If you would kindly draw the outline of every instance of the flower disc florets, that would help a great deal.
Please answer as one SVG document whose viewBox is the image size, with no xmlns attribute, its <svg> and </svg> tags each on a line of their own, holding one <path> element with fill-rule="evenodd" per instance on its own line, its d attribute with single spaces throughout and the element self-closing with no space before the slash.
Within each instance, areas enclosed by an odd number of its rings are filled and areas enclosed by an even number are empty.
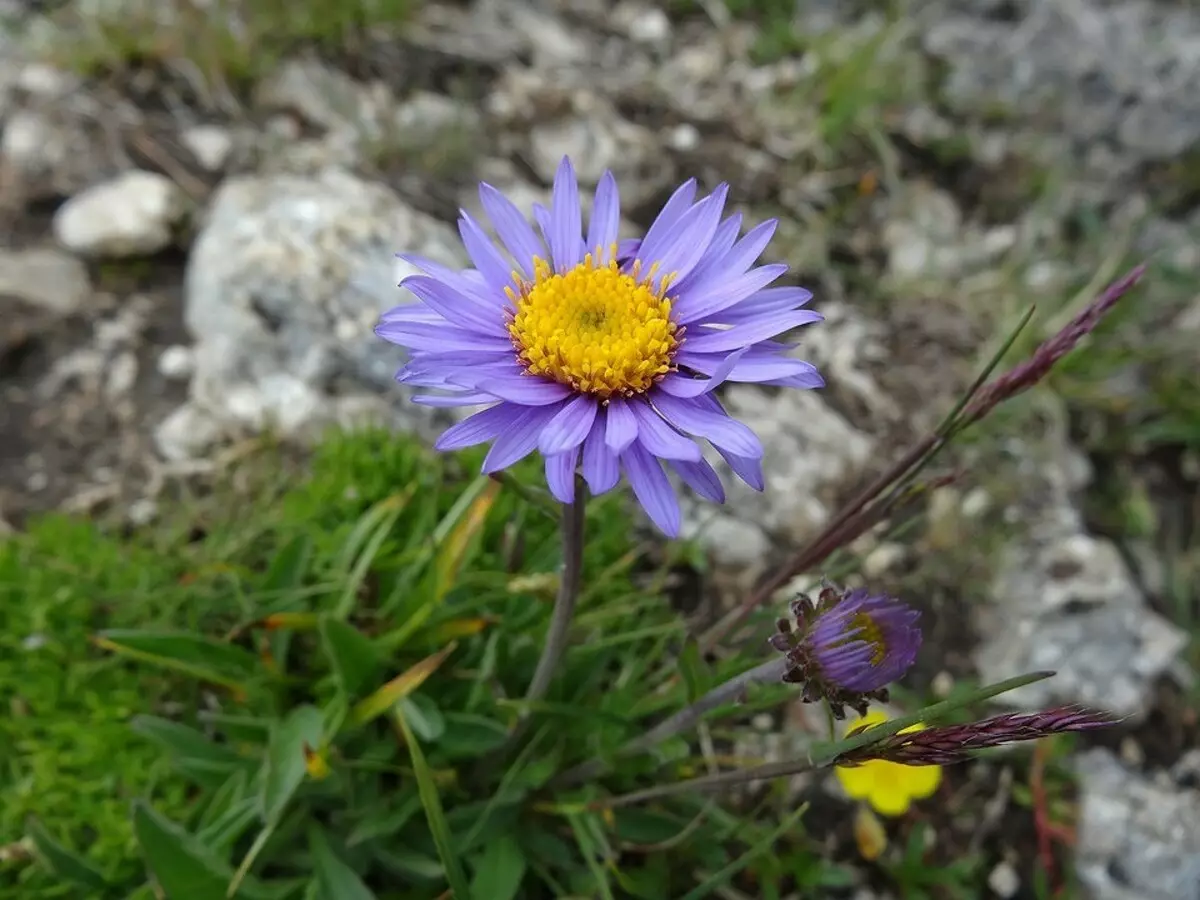
<svg viewBox="0 0 1200 900">
<path fill-rule="evenodd" d="M 921 643 L 921 633 L 917 625 L 920 613 L 888 595 L 872 595 L 865 589 L 843 592 L 828 584 L 822 588 L 816 601 L 803 594 L 790 604 L 796 627 L 787 619 L 778 620 L 779 632 L 770 639 L 772 646 L 786 655 L 789 667 L 783 678 L 784 682 L 804 684 L 803 700 L 810 702 L 825 698 L 838 718 L 844 717 L 844 706 L 849 706 L 863 716 L 871 699 L 887 702 L 887 685 L 901 677 L 912 666 Z"/>
</svg>

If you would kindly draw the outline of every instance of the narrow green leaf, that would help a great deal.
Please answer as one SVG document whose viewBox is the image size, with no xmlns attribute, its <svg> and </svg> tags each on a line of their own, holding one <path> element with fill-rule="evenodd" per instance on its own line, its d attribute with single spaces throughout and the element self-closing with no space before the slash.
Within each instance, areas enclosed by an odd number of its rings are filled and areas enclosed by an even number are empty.
<svg viewBox="0 0 1200 900">
<path fill-rule="evenodd" d="M 306 747 L 316 749 L 322 745 L 324 722 L 321 710 L 309 705 L 296 707 L 275 730 L 268 750 L 264 772 L 262 794 L 262 809 L 264 821 L 271 823 L 277 822 L 291 798 L 306 776 Z"/>
<path fill-rule="evenodd" d="M 319 629 L 323 648 L 330 662 L 339 686 L 348 698 L 354 699 L 375 677 L 380 664 L 379 655 L 371 640 L 351 625 L 329 615 L 323 615 L 320 621 Z"/>
<path fill-rule="evenodd" d="M 176 757 L 212 763 L 215 770 L 223 769 L 227 772 L 234 770 L 247 761 L 227 744 L 218 744 L 196 729 L 181 723 L 151 715 L 138 715 L 130 723 L 134 731 L 151 740 Z"/>
<path fill-rule="evenodd" d="M 345 586 L 333 612 L 336 618 L 345 619 L 355 607 L 361 586 L 376 557 L 415 491 L 411 488 L 382 500 L 364 514 L 352 532 L 342 551 L 338 566 L 346 572 Z"/>
<path fill-rule="evenodd" d="M 794 827 L 808 808 L 808 804 L 802 804 L 772 832 L 750 848 L 741 856 L 715 873 L 683 897 L 682 900 L 698 900 L 712 896 L 733 877 L 757 857 L 771 850 L 776 841 Z"/>
<path fill-rule="evenodd" d="M 134 805 L 134 830 L 147 864 L 168 900 L 226 900 L 226 887 L 233 873 L 227 863 L 180 826 L 162 816 L 145 803 L 140 801 Z M 268 895 L 260 888 L 256 890 L 246 883 L 236 896 L 245 900 Z"/>
<path fill-rule="evenodd" d="M 312 555 L 313 543 L 308 533 L 301 533 L 291 540 L 275 555 L 267 572 L 264 582 L 264 589 L 270 591 L 281 591 L 299 587 L 302 583 Z"/>
<path fill-rule="evenodd" d="M 94 640 L 98 646 L 115 653 L 185 673 L 193 677 L 244 692 L 246 683 L 264 672 L 258 658 L 251 652 L 241 647 L 195 634 L 179 632 L 157 632 L 133 630 L 109 630 L 100 633 Z"/>
<path fill-rule="evenodd" d="M 89 862 L 58 842 L 34 819 L 27 824 L 27 834 L 33 842 L 37 854 L 49 870 L 57 877 L 67 882 L 95 891 L 106 891 L 109 886 L 103 875 Z"/>
<path fill-rule="evenodd" d="M 679 657 L 680 670 L 686 689 L 687 702 L 691 704 L 705 694 L 709 688 L 710 675 L 701 653 L 698 641 L 694 637 L 689 636 Z"/>
<path fill-rule="evenodd" d="M 364 813 L 345 840 L 348 848 L 378 838 L 394 835 L 402 829 L 421 808 L 420 796 L 413 794 L 401 803 L 395 795 L 390 795 L 386 801 Z"/>
<path fill-rule="evenodd" d="M 525 874 L 527 862 L 519 844 L 512 835 L 503 835 L 488 842 L 484 851 L 475 863 L 471 889 L 475 897 L 487 897 L 491 900 L 513 900 L 517 895 Z"/>
<path fill-rule="evenodd" d="M 320 896 L 325 900 L 376 900 L 374 893 L 366 886 L 354 870 L 338 857 L 330 846 L 324 831 L 319 826 L 313 825 L 308 830 L 309 846 L 313 864 L 320 888 Z"/>
<path fill-rule="evenodd" d="M 457 647 L 457 643 L 451 643 L 441 650 L 416 663 L 403 673 L 390 681 L 354 706 L 347 720 L 347 726 L 358 727 L 371 721 L 393 708 L 398 701 L 412 693 L 431 675 L 436 671 L 445 660 Z"/>
<path fill-rule="evenodd" d="M 435 743 L 444 734 L 446 727 L 445 718 L 433 700 L 421 694 L 414 694 L 399 700 L 399 706 L 416 735 L 422 740 L 428 743 Z"/>
<path fill-rule="evenodd" d="M 470 900 L 472 895 L 463 870 L 452 843 L 452 838 L 437 787 L 420 746 L 416 738 L 403 715 L 398 709 L 393 709 L 393 716 L 402 733 L 410 754 L 421 800 L 424 807 L 430 832 L 445 870 L 447 880 L 455 900 Z"/>
</svg>

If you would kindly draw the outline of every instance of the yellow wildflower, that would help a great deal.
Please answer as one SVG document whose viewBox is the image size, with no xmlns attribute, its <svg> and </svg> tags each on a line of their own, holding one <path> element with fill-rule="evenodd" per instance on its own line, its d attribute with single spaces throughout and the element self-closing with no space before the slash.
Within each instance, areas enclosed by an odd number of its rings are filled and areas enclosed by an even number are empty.
<svg viewBox="0 0 1200 900">
<path fill-rule="evenodd" d="M 850 797 L 866 801 L 879 814 L 893 817 L 906 814 L 913 800 L 930 797 L 941 783 L 941 768 L 937 766 L 910 766 L 888 761 L 873 760 L 854 766 L 837 766 L 834 771 L 843 788 Z M 883 713 L 872 710 L 851 725 L 846 735 L 853 734 L 865 728 L 885 722 L 887 718 Z M 901 734 L 921 730 L 926 726 L 920 724 L 901 730 Z"/>
</svg>

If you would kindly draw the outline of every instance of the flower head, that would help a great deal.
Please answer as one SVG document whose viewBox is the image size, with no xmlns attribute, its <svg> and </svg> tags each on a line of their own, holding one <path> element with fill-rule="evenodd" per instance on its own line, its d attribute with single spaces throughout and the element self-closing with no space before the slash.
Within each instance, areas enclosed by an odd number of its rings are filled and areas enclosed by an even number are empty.
<svg viewBox="0 0 1200 900">
<path fill-rule="evenodd" d="M 906 765 L 878 759 L 872 759 L 861 763 L 836 765 L 835 773 L 843 788 L 850 797 L 867 801 L 875 811 L 884 816 L 900 816 L 907 812 L 913 800 L 929 797 L 935 792 L 941 781 L 941 768 L 936 765 Z M 852 724 L 847 731 L 849 735 L 886 721 L 887 717 L 879 711 L 871 711 Z M 902 730 L 899 735 L 909 735 L 921 732 L 924 726 L 919 724 Z"/>
<path fill-rule="evenodd" d="M 917 625 L 920 613 L 888 595 L 873 595 L 863 588 L 844 593 L 826 584 L 815 603 L 805 594 L 792 603 L 791 609 L 799 627 L 795 630 L 788 619 L 779 620 L 779 632 L 770 639 L 773 647 L 787 655 L 790 667 L 783 680 L 805 684 L 804 700 L 811 701 L 822 698 L 830 702 L 836 716 L 841 717 L 843 705 L 849 705 L 864 715 L 870 699 L 887 700 L 886 686 L 901 677 L 911 666 L 921 645 L 921 632 Z"/>
<path fill-rule="evenodd" d="M 843 754 L 835 763 L 839 765 L 857 764 L 868 765 L 883 764 L 917 766 L 949 764 L 964 761 L 972 752 L 1017 742 L 1035 740 L 1055 734 L 1090 730 L 1115 724 L 1116 720 L 1108 714 L 1080 707 L 1068 706 L 1033 713 L 1003 714 L 971 723 L 932 727 L 913 734 L 908 729 Z"/>
<path fill-rule="evenodd" d="M 744 482 L 761 491 L 763 445 L 749 428 L 729 417 L 711 392 L 727 380 L 800 388 L 817 388 L 824 383 L 812 364 L 788 356 L 777 336 L 823 317 L 803 308 L 812 295 L 799 287 L 767 287 L 787 270 L 783 265 L 754 266 L 774 232 L 776 221 L 763 222 L 739 239 L 741 215 L 724 216 L 726 185 L 697 201 L 694 179 L 677 188 L 640 241 L 618 241 L 619 205 L 617 184 L 610 172 L 601 177 L 585 234 L 575 173 L 565 158 L 556 173 L 551 208 L 533 207 L 540 236 L 519 209 L 489 184 L 480 186 L 481 201 L 503 251 L 469 213 L 462 212 L 458 228 L 474 267 L 460 272 L 412 255 L 402 257 L 423 272 L 401 282 L 421 301 L 386 312 L 376 330 L 381 337 L 410 349 L 410 360 L 398 374 L 399 381 L 445 393 L 414 397 L 415 402 L 436 406 L 486 407 L 443 433 L 436 446 L 446 451 L 491 441 L 483 472 L 501 471 L 537 449 L 544 458 L 548 487 L 560 502 L 573 503 L 577 468 L 595 495 L 611 490 L 624 472 L 642 506 L 660 529 L 674 537 L 680 526 L 679 504 L 661 464 L 664 460 L 683 482 L 707 499 L 722 503 L 725 491 L 715 471 L 703 457 L 698 439 L 710 442 Z"/>
</svg>

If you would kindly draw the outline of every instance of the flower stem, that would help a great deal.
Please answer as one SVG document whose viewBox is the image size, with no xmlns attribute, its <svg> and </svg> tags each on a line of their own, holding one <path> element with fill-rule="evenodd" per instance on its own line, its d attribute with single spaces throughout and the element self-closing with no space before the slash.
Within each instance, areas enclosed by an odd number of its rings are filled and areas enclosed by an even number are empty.
<svg viewBox="0 0 1200 900">
<path fill-rule="evenodd" d="M 713 689 L 696 701 L 624 745 L 615 752 L 618 758 L 648 751 L 665 740 L 692 728 L 708 713 L 724 705 L 742 700 L 749 685 L 781 682 L 789 661 L 781 656 L 741 673 Z M 594 759 L 565 771 L 552 781 L 554 787 L 563 787 L 588 781 L 605 773 L 609 765 L 601 759 Z"/>
<path fill-rule="evenodd" d="M 569 630 L 581 588 L 584 541 L 585 503 L 585 489 L 581 480 L 576 486 L 576 497 L 573 503 L 563 505 L 561 522 L 562 556 L 561 574 L 550 625 L 539 661 L 524 698 L 525 704 L 520 723 L 510 739 L 511 744 L 523 734 L 528 723 L 532 705 L 543 699 L 547 693 L 566 647 Z"/>
</svg>

